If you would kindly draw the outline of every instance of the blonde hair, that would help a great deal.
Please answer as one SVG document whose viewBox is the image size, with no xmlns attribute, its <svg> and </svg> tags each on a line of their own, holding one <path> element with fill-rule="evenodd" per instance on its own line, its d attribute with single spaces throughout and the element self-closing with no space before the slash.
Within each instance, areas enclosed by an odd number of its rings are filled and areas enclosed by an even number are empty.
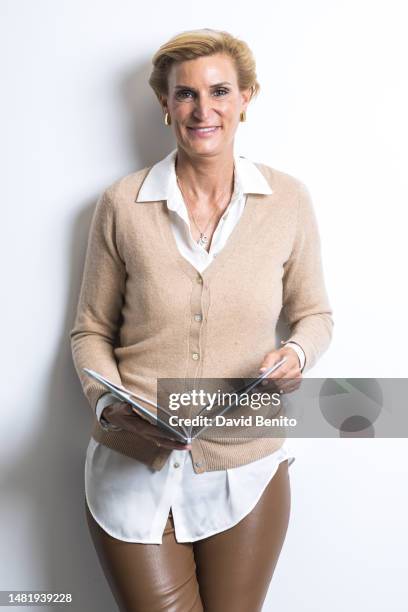
<svg viewBox="0 0 408 612">
<path fill-rule="evenodd" d="M 259 93 L 260 85 L 257 80 L 255 60 L 253 55 L 246 42 L 237 38 L 225 31 L 206 28 L 181 32 L 162 45 L 152 58 L 153 69 L 148 81 L 160 102 L 160 96 L 168 96 L 168 77 L 171 67 L 175 63 L 220 53 L 226 54 L 232 59 L 236 69 L 239 90 L 252 89 L 251 99 Z"/>
</svg>

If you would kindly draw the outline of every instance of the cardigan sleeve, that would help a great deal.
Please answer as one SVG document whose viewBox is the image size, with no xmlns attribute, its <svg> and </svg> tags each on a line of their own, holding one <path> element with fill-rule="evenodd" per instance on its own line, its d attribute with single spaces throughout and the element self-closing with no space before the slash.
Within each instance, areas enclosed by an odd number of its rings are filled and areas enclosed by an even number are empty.
<svg viewBox="0 0 408 612">
<path fill-rule="evenodd" d="M 103 192 L 96 204 L 90 226 L 81 287 L 73 328 L 69 331 L 73 361 L 85 395 L 94 413 L 98 399 L 106 392 L 106 388 L 86 374 L 82 368 L 86 367 L 101 374 L 117 385 L 122 385 L 113 349 L 119 329 L 126 282 L 126 268 L 117 248 L 115 232 L 115 212 L 109 190 Z"/>
<path fill-rule="evenodd" d="M 328 347 L 331 341 L 334 324 L 332 316 L 332 311 L 325 285 L 321 254 L 321 242 L 315 213 L 311 197 L 308 189 L 302 182 L 298 180 L 298 208 L 296 229 L 293 247 L 291 254 L 284 266 L 283 283 L 283 312 L 290 328 L 290 337 L 281 343 L 295 342 L 301 346 L 306 356 L 304 371 L 309 370 Z"/>
</svg>

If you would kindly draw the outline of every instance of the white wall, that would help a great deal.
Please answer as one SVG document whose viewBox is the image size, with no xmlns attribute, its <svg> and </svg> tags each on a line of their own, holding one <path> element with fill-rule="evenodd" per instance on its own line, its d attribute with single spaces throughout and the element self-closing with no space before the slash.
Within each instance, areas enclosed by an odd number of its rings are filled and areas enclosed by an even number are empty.
<svg viewBox="0 0 408 612">
<path fill-rule="evenodd" d="M 7 222 L 2 231 L 2 338 L 3 409 L 1 419 L 0 589 L 41 589 L 73 592 L 76 600 L 70 610 L 108 612 L 116 609 L 88 535 L 83 508 L 83 469 L 92 416 L 73 369 L 68 337 L 77 301 L 90 219 L 98 194 L 116 178 L 161 159 L 174 145 L 147 80 L 150 57 L 160 44 L 179 31 L 199 27 L 223 28 L 246 40 L 255 52 L 262 91 L 239 130 L 236 143 L 244 155 L 300 177 L 311 191 L 319 221 L 327 286 L 334 312 L 335 326 L 333 344 L 310 374 L 317 377 L 407 377 L 404 344 L 407 340 L 406 241 L 408 107 L 406 75 L 407 40 L 404 2 L 356 0 L 261 1 L 225 3 L 209 0 L 199 5 L 185 1 L 144 3 L 106 0 L 1 0 L 2 203 Z M 289 531 L 263 610 L 289 612 L 406 611 L 407 532 L 406 439 L 291 440 L 299 455 L 291 470 L 292 510 Z"/>
</svg>

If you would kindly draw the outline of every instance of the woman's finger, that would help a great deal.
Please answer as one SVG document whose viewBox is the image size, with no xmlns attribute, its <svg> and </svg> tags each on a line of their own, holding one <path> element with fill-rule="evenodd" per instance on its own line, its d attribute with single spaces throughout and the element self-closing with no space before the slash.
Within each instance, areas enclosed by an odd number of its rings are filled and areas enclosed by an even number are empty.
<svg viewBox="0 0 408 612">
<path fill-rule="evenodd" d="M 170 438 L 166 432 L 157 425 L 152 424 L 136 413 L 131 414 L 123 416 L 125 417 L 127 424 L 127 429 L 136 433 L 150 440 L 157 445 L 167 448 L 174 449 L 183 449 L 191 448 L 191 445 L 188 445 L 178 440 Z"/>
</svg>

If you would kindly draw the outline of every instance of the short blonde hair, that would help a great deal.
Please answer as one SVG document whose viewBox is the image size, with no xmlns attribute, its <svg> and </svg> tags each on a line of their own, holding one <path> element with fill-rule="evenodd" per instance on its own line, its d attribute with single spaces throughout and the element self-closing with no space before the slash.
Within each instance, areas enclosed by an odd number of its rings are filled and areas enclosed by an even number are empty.
<svg viewBox="0 0 408 612">
<path fill-rule="evenodd" d="M 152 58 L 153 69 L 148 81 L 158 99 L 168 95 L 168 77 L 170 69 L 174 63 L 212 55 L 218 53 L 224 53 L 231 57 L 236 68 L 239 90 L 252 89 L 251 99 L 259 93 L 260 85 L 257 80 L 255 60 L 253 55 L 246 42 L 237 38 L 225 31 L 206 28 L 181 32 L 162 45 Z"/>
</svg>

